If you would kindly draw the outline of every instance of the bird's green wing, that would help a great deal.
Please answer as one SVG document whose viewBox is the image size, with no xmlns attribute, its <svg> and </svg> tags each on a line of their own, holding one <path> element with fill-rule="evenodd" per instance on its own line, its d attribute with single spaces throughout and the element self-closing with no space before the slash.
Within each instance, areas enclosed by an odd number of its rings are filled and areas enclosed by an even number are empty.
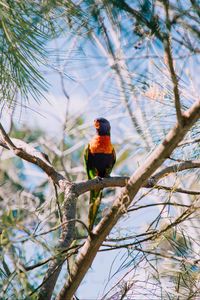
<svg viewBox="0 0 200 300">
<path fill-rule="evenodd" d="M 87 173 L 88 179 L 89 177 L 89 172 L 88 163 L 89 149 L 89 145 L 87 145 L 84 150 L 84 166 Z"/>
<path fill-rule="evenodd" d="M 91 168 L 89 162 L 89 154 L 90 156 L 89 149 L 89 144 L 85 147 L 84 152 L 84 165 L 87 173 L 88 179 L 93 179 L 96 175 L 97 177 L 97 172 L 95 168 Z"/>
</svg>

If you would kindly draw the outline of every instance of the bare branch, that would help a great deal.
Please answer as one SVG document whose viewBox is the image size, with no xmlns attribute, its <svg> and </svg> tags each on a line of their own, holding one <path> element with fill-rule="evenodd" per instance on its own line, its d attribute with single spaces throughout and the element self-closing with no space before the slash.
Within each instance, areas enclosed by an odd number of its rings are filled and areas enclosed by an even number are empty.
<svg viewBox="0 0 200 300">
<path fill-rule="evenodd" d="M 195 139 L 187 140 L 186 140 L 178 144 L 178 148 L 179 147 L 186 145 L 195 143 L 199 143 L 200 142 L 200 138 Z"/>
<path fill-rule="evenodd" d="M 7 149 L 9 148 L 15 155 L 23 159 L 36 165 L 42 169 L 53 181 L 54 183 L 59 184 L 60 179 L 61 180 L 65 180 L 65 178 L 54 169 L 48 160 L 47 156 L 43 153 L 37 150 L 28 144 L 18 139 L 10 139 L 8 135 L 6 133 L 2 125 L 0 123 L 0 133 L 1 143 L 0 145 L 6 148 Z"/>
<path fill-rule="evenodd" d="M 1 123 L 0 124 L 0 136 L 2 140 L 2 142 L 4 142 L 6 148 L 14 151 L 16 148 L 15 146 L 9 137 L 6 133 Z M 0 145 L 3 146 L 3 143 Z"/>
<path fill-rule="evenodd" d="M 107 237 L 106 242 L 119 242 L 127 240 L 133 239 L 144 236 L 149 235 L 151 235 L 158 232 L 155 230 L 150 230 L 152 231 L 142 233 L 140 234 L 134 235 L 132 236 L 128 236 L 120 238 L 108 238 Z M 163 206 L 163 203 L 162 204 Z"/>
<path fill-rule="evenodd" d="M 21 268 L 26 271 L 30 271 L 34 269 L 42 266 L 46 264 L 50 261 L 55 259 L 55 258 L 59 256 L 63 256 L 66 259 L 73 255 L 73 254 L 77 253 L 78 248 L 82 247 L 80 246 L 82 245 L 76 245 L 74 246 L 67 248 L 69 249 L 63 250 L 61 251 L 56 253 L 55 255 L 48 258 L 36 264 L 28 266 L 24 265 L 20 265 Z M 74 250 L 75 251 L 71 252 L 70 253 L 66 255 L 67 251 L 68 252 L 72 250 Z"/>
<path fill-rule="evenodd" d="M 172 192 L 175 193 L 173 192 L 177 193 L 181 193 L 191 195 L 200 195 L 200 192 L 198 191 L 187 190 L 185 189 L 179 188 L 172 186 L 172 187 L 160 185 L 156 185 L 153 187 L 157 189 L 161 190 L 160 189 Z"/>
<path fill-rule="evenodd" d="M 183 171 L 188 169 L 199 168 L 200 166 L 200 160 L 195 160 L 193 161 L 186 161 L 176 164 L 163 168 L 162 170 L 158 172 L 154 175 L 151 178 L 148 182 L 152 180 L 152 182 L 153 183 L 148 186 L 151 187 L 152 187 L 152 184 L 154 185 L 156 184 L 158 180 L 169 175 L 169 174 L 178 172 Z"/>
<path fill-rule="evenodd" d="M 197 265 L 197 267 L 200 263 L 200 259 L 191 259 L 178 256 L 168 254 L 164 253 L 157 252 L 149 250 L 142 249 L 136 246 L 135 249 L 135 250 L 149 254 L 156 256 L 158 256 L 162 258 L 166 258 L 171 259 L 184 263 L 191 264 L 193 266 Z"/>
<path fill-rule="evenodd" d="M 66 186 L 64 194 L 64 201 L 62 209 L 63 211 L 63 223 L 61 235 L 57 247 L 58 251 L 66 249 L 70 247 L 75 235 L 75 224 L 76 220 L 75 218 L 76 208 L 77 194 L 75 193 L 74 186 Z M 46 300 L 51 299 L 52 294 L 59 275 L 61 271 L 63 263 L 65 262 L 65 257 L 57 257 L 50 262 L 49 266 L 42 283 L 38 298 L 38 300 Z M 81 222 L 82 226 L 85 223 Z"/>
<path fill-rule="evenodd" d="M 160 206 L 160 205 L 163 206 L 163 205 L 166 206 L 166 205 L 175 206 L 185 207 L 189 208 L 191 206 L 189 205 L 188 205 L 176 202 L 167 201 L 167 202 L 152 203 L 144 205 L 136 206 L 132 207 L 132 206 L 126 211 L 129 212 L 137 211 L 137 210 L 151 207 Z"/>
<path fill-rule="evenodd" d="M 103 178 L 100 180 L 96 178 L 96 179 L 80 182 L 75 183 L 74 187 L 77 194 L 78 195 L 80 195 L 91 190 L 96 189 L 110 187 L 123 187 L 127 184 L 130 177 L 126 177 L 114 176 L 116 177 Z M 149 178 L 148 178 L 146 182 L 143 182 L 142 187 L 149 188 L 155 187 L 156 188 L 160 188 L 156 186 L 156 185 L 159 180 L 160 179 L 169 175 L 172 173 L 175 173 L 189 169 L 200 168 L 200 160 L 195 160 L 191 161 L 186 161 L 166 167 L 165 167 L 161 170 L 153 175 Z M 168 187 L 165 188 L 168 189 Z"/>
<path fill-rule="evenodd" d="M 125 177 L 125 176 L 122 177 L 118 176 L 114 176 L 116 177 L 111 177 L 99 179 L 97 178 L 94 179 L 81 182 L 75 184 L 75 190 L 78 196 L 79 195 L 80 195 L 91 190 L 99 189 L 100 188 L 102 189 L 108 187 L 124 187 L 128 181 L 129 179 L 129 177 Z"/>
<path fill-rule="evenodd" d="M 181 110 L 181 105 L 179 89 L 178 84 L 178 79 L 175 71 L 173 57 L 172 53 L 171 40 L 169 33 L 167 33 L 164 40 L 165 50 L 165 51 L 167 58 L 167 62 L 169 69 L 173 86 L 174 99 L 175 103 L 176 112 L 178 123 L 179 123 L 181 127 L 183 123 L 183 118 Z M 169 16 L 169 6 L 168 1 L 164 1 L 163 3 L 165 8 L 166 16 L 166 25 L 169 32 L 171 27 Z"/>
</svg>

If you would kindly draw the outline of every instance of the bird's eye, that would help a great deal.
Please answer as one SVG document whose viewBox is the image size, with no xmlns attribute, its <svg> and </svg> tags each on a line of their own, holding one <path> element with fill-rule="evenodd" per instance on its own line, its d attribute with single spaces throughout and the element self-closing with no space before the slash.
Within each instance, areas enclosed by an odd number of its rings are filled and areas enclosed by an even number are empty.
<svg viewBox="0 0 200 300">
<path fill-rule="evenodd" d="M 94 120 L 94 125 L 96 129 L 99 129 L 100 127 L 100 122 L 98 120 Z"/>
</svg>

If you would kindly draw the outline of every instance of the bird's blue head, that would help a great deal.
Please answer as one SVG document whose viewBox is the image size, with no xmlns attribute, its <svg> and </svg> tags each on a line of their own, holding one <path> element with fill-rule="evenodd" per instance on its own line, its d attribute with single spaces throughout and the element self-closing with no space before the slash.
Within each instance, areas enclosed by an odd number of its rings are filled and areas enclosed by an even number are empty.
<svg viewBox="0 0 200 300">
<path fill-rule="evenodd" d="M 110 136 L 110 131 L 111 127 L 109 121 L 104 118 L 99 118 L 94 120 L 94 125 L 96 129 L 98 135 L 103 136 Z"/>
</svg>

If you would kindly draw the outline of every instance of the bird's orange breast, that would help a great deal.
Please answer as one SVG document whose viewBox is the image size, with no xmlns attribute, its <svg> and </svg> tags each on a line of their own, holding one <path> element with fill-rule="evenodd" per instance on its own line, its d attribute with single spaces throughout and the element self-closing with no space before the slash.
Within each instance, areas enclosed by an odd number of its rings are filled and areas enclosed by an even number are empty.
<svg viewBox="0 0 200 300">
<path fill-rule="evenodd" d="M 110 136 L 98 136 L 98 135 L 94 137 L 89 144 L 89 149 L 92 154 L 97 153 L 111 154 L 113 150 L 113 147 L 111 143 Z"/>
</svg>

